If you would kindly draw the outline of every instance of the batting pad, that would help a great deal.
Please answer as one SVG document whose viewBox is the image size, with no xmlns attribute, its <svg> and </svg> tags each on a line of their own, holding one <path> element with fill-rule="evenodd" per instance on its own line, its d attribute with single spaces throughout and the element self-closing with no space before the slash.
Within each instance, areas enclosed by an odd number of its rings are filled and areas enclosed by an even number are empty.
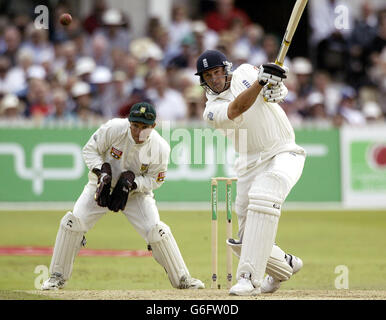
<svg viewBox="0 0 386 320">
<path fill-rule="evenodd" d="M 60 223 L 59 230 L 57 234 L 55 245 L 50 267 L 50 273 L 58 272 L 62 274 L 64 280 L 68 280 L 71 275 L 74 261 L 75 257 L 78 253 L 82 245 L 83 237 L 85 233 L 85 229 L 82 224 L 81 220 L 73 215 L 72 212 L 68 212 L 62 219 Z"/>
<path fill-rule="evenodd" d="M 184 279 L 190 278 L 190 275 L 181 254 L 176 242 L 172 234 L 170 229 L 167 225 L 162 222 L 158 222 L 150 231 L 147 236 L 148 241 L 152 249 L 153 256 L 158 263 L 163 266 L 173 287 L 176 288 L 181 288 L 181 280 Z"/>
<path fill-rule="evenodd" d="M 274 244 L 272 248 L 271 253 L 268 259 L 266 268 L 265 272 L 270 275 L 274 278 L 281 281 L 287 281 L 291 277 L 293 272 L 292 267 L 288 263 L 285 258 L 285 252 L 278 246 Z M 241 254 L 242 243 L 232 243 L 227 241 L 227 245 L 230 246 L 234 254 L 239 258 Z"/>
<path fill-rule="evenodd" d="M 268 259 L 266 269 L 266 273 L 273 277 L 274 279 L 282 281 L 286 281 L 291 277 L 293 273 L 293 269 L 292 268 L 288 263 L 285 258 L 285 253 L 281 248 L 276 245 L 273 245 L 270 257 Z"/>
<path fill-rule="evenodd" d="M 261 285 L 267 264 L 268 259 L 270 255 L 276 234 L 279 217 L 274 215 L 264 214 L 248 210 L 245 230 L 239 265 L 237 271 L 236 278 L 239 279 L 242 273 L 250 273 L 253 285 L 257 288 L 261 286 Z"/>
</svg>

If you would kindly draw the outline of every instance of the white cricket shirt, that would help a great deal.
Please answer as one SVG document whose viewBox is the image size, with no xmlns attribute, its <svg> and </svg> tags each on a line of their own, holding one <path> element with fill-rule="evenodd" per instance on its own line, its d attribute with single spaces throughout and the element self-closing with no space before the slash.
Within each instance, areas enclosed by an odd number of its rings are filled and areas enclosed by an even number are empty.
<svg viewBox="0 0 386 320">
<path fill-rule="evenodd" d="M 131 170 L 135 175 L 135 181 L 138 187 L 132 192 L 150 192 L 163 184 L 167 169 L 170 151 L 170 145 L 153 129 L 147 140 L 140 144 L 136 144 L 132 137 L 130 129 L 130 122 L 126 119 L 120 119 L 116 118 L 109 121 L 101 126 L 91 137 L 83 149 L 83 156 L 86 164 L 90 171 L 88 175 L 90 183 L 97 183 L 97 176 L 91 171 L 94 167 L 100 169 L 104 162 L 110 163 L 112 170 L 112 186 L 115 185 L 120 175 L 124 171 Z"/>
<path fill-rule="evenodd" d="M 296 144 L 294 131 L 283 109 L 276 103 L 271 103 L 265 102 L 261 92 L 256 100 L 251 107 L 237 118 L 230 120 L 227 115 L 227 110 L 230 103 L 242 92 L 251 86 L 258 79 L 258 68 L 248 64 L 243 64 L 236 69 L 233 73 L 230 88 L 221 93 L 216 95 L 207 93 L 207 98 L 206 107 L 203 116 L 204 120 L 216 129 L 220 129 L 227 137 L 231 139 L 236 152 L 240 154 L 235 166 L 236 171 L 237 171 L 255 166 L 257 162 L 270 158 L 279 153 L 287 151 L 291 151 L 305 154 L 305 150 Z"/>
</svg>

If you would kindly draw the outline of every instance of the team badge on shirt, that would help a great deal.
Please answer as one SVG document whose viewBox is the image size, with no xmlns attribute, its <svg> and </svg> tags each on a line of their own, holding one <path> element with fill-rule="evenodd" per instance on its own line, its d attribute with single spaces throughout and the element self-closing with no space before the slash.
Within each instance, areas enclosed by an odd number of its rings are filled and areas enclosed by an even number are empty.
<svg viewBox="0 0 386 320">
<path fill-rule="evenodd" d="M 115 158 L 116 159 L 120 159 L 122 155 L 123 152 L 113 147 L 112 147 L 110 152 L 111 156 Z"/>
<path fill-rule="evenodd" d="M 166 174 L 166 172 L 160 172 L 157 177 L 157 180 L 155 181 L 159 182 L 163 182 L 165 178 Z"/>
<path fill-rule="evenodd" d="M 214 116 L 213 112 L 209 112 L 207 116 L 208 119 L 212 121 L 214 120 Z"/>
<path fill-rule="evenodd" d="M 149 164 L 141 164 L 140 173 L 142 174 L 147 173 L 149 168 Z"/>
</svg>

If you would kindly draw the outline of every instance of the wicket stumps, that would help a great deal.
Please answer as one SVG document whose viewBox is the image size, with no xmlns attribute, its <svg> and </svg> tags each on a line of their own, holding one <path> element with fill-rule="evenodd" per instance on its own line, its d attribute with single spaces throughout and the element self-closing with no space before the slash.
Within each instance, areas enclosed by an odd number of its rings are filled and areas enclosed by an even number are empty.
<svg viewBox="0 0 386 320">
<path fill-rule="evenodd" d="M 212 279 L 211 288 L 220 288 L 220 285 L 218 283 L 218 213 L 217 209 L 218 201 L 218 181 L 225 181 L 226 183 L 226 238 L 232 238 L 232 182 L 237 180 L 237 178 L 215 177 L 211 179 L 211 199 L 212 221 L 211 231 L 212 237 Z M 226 245 L 226 258 L 227 286 L 229 289 L 232 285 L 232 251 L 230 247 Z"/>
</svg>

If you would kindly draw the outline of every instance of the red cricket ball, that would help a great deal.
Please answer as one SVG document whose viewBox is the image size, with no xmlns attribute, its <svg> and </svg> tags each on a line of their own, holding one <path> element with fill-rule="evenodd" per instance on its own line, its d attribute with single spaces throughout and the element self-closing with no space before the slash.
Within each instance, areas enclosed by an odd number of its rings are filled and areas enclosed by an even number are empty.
<svg viewBox="0 0 386 320">
<path fill-rule="evenodd" d="M 68 25 L 70 24 L 72 20 L 72 16 L 68 13 L 63 13 L 60 17 L 60 23 L 63 25 Z"/>
</svg>

